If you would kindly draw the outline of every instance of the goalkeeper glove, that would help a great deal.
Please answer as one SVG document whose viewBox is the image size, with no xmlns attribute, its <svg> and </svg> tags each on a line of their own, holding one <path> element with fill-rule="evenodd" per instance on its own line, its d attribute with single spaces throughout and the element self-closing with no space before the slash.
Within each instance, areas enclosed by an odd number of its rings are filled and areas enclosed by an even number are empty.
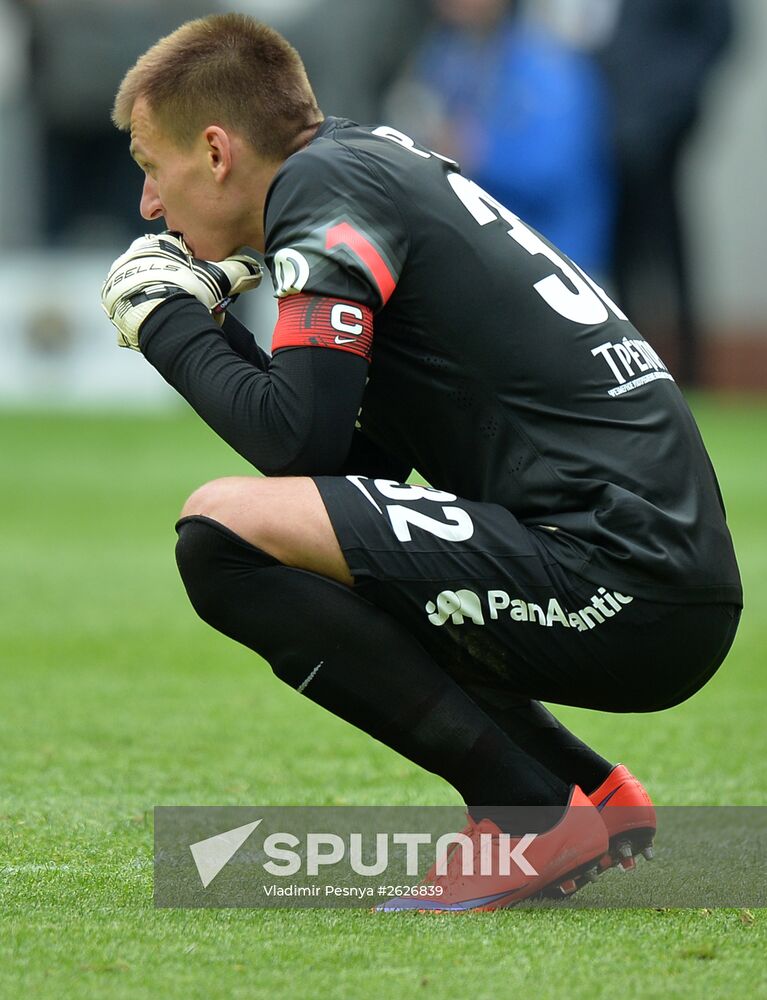
<svg viewBox="0 0 767 1000">
<path fill-rule="evenodd" d="M 220 316 L 241 292 L 256 288 L 261 282 L 263 269 L 255 259 L 246 255 L 235 255 L 217 263 L 194 258 L 180 235 L 167 232 L 157 235 L 145 235 L 135 240 L 126 252 L 115 260 L 101 289 L 102 307 L 118 332 L 117 340 L 118 346 L 139 350 L 139 333 L 142 325 L 152 312 L 167 299 L 181 292 L 191 294 L 209 309 L 214 316 Z"/>
</svg>

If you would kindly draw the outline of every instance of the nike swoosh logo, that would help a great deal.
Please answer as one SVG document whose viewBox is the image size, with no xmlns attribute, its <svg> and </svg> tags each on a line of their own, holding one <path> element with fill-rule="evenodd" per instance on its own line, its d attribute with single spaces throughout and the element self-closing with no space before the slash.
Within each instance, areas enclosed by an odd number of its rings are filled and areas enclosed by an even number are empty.
<svg viewBox="0 0 767 1000">
<path fill-rule="evenodd" d="M 612 790 L 596 807 L 598 811 L 602 811 L 603 808 L 608 804 L 610 800 L 620 789 L 623 785 L 619 785 L 619 786 Z"/>
<path fill-rule="evenodd" d="M 349 475 L 346 478 L 350 483 L 358 488 L 362 494 L 375 508 L 380 514 L 384 514 L 381 507 L 362 483 L 361 480 L 369 477 L 365 477 L 356 475 Z"/>
<path fill-rule="evenodd" d="M 356 341 L 357 337 L 343 338 L 337 335 L 335 338 L 335 343 L 338 345 L 342 345 L 352 343 Z"/>
<path fill-rule="evenodd" d="M 297 688 L 297 693 L 302 693 L 318 672 L 324 663 L 324 660 L 318 663 L 304 680 Z"/>
</svg>

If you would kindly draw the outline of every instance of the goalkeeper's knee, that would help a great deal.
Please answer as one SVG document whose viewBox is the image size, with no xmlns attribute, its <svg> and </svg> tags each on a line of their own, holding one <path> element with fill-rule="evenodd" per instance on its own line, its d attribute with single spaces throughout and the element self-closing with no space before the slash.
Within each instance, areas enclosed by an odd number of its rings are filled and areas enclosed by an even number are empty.
<svg viewBox="0 0 767 1000">
<path fill-rule="evenodd" d="M 252 600 L 257 600 L 261 585 L 257 574 L 259 570 L 280 565 L 278 561 L 242 538 L 217 521 L 198 515 L 181 518 L 176 526 L 178 537 L 176 548 L 177 565 L 189 599 L 199 616 L 214 628 L 231 636 L 239 618 L 235 605 L 246 590 Z"/>
<path fill-rule="evenodd" d="M 347 631 L 349 615 L 360 601 L 343 585 L 282 564 L 216 521 L 199 515 L 181 518 L 178 524 L 177 563 L 190 601 L 201 618 L 217 630 L 248 647 L 268 661 L 275 675 L 291 686 L 303 691 L 307 675 L 307 662 L 315 662 L 316 645 L 330 650 L 338 645 L 339 637 Z M 296 628 L 296 616 L 311 611 L 307 627 Z"/>
</svg>

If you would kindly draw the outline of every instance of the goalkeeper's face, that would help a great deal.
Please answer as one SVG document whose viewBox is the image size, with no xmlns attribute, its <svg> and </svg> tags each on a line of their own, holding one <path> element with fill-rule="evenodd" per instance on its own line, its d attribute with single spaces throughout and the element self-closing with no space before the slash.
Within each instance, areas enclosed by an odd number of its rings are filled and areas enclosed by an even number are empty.
<svg viewBox="0 0 767 1000">
<path fill-rule="evenodd" d="M 196 258 L 220 261 L 245 245 L 263 251 L 263 207 L 268 184 L 276 168 L 267 169 L 249 145 L 236 135 L 215 124 L 203 129 L 189 148 L 182 148 L 163 131 L 143 98 L 137 98 L 131 118 L 131 154 L 145 174 L 140 207 L 141 216 L 148 221 L 164 218 L 167 229 L 180 232 Z"/>
</svg>

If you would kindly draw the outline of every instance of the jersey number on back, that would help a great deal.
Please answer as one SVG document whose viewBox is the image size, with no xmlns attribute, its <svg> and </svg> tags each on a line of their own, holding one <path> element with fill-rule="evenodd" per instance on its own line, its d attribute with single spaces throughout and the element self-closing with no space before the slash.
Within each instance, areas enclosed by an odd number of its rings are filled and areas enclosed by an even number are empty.
<svg viewBox="0 0 767 1000">
<path fill-rule="evenodd" d="M 600 287 L 576 265 L 563 258 L 513 213 L 474 182 L 458 173 L 448 173 L 447 178 L 452 189 L 477 222 L 482 226 L 501 219 L 510 225 L 508 235 L 521 247 L 533 256 L 542 255 L 554 264 L 560 273 L 553 273 L 534 283 L 533 287 L 549 306 L 566 319 L 587 325 L 604 323 L 609 317 L 608 308 L 618 319 L 627 320 L 626 316 Z"/>
<path fill-rule="evenodd" d="M 549 306 L 566 319 L 587 325 L 604 323 L 609 317 L 608 308 L 618 319 L 627 320 L 626 316 L 601 288 L 584 272 L 574 264 L 564 259 L 531 230 L 513 213 L 474 182 L 460 174 L 451 172 L 446 175 L 452 189 L 477 222 L 483 226 L 502 218 L 509 226 L 508 235 L 531 255 L 542 255 L 552 262 L 560 273 L 553 273 L 534 283 L 533 287 Z M 375 128 L 374 133 L 396 143 L 415 155 L 427 160 L 436 157 L 456 167 L 454 161 L 437 153 L 418 148 L 411 137 L 389 126 Z M 570 284 L 570 288 L 562 279 L 562 275 Z"/>
</svg>

